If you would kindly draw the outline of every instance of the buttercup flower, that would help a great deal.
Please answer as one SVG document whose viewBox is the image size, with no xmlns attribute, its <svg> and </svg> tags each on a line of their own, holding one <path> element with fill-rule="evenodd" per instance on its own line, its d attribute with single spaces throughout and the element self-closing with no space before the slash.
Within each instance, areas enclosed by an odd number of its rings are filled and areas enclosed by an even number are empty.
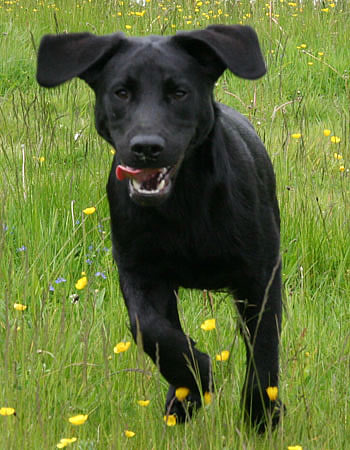
<svg viewBox="0 0 350 450">
<path fill-rule="evenodd" d="M 229 357 L 230 353 L 229 351 L 225 350 L 223 351 L 219 354 L 216 355 L 216 360 L 219 361 L 227 361 Z"/>
<path fill-rule="evenodd" d="M 209 405 L 212 401 L 212 394 L 209 392 L 205 392 L 204 397 L 204 401 L 205 405 Z"/>
<path fill-rule="evenodd" d="M 126 437 L 130 438 L 134 437 L 136 433 L 132 431 L 128 430 L 125 430 L 124 433 Z"/>
<path fill-rule="evenodd" d="M 1 407 L 0 410 L 0 415 L 5 416 L 15 415 L 15 409 L 10 407 Z"/>
<path fill-rule="evenodd" d="M 27 309 L 27 305 L 24 305 L 19 303 L 15 303 L 14 305 L 14 309 L 18 311 L 25 311 Z"/>
<path fill-rule="evenodd" d="M 208 331 L 212 330 L 216 328 L 216 319 L 206 319 L 201 325 L 201 329 Z"/>
<path fill-rule="evenodd" d="M 291 137 L 294 139 L 300 139 L 301 137 L 301 133 L 293 133 L 292 135 L 291 133 Z"/>
<path fill-rule="evenodd" d="M 78 280 L 75 285 L 76 289 L 81 290 L 85 288 L 88 282 L 87 278 L 88 277 L 84 276 Z"/>
<path fill-rule="evenodd" d="M 164 420 L 167 426 L 175 426 L 176 424 L 176 416 L 174 415 L 165 415 L 164 418 Z"/>
<path fill-rule="evenodd" d="M 330 139 L 332 143 L 339 143 L 341 140 L 341 138 L 337 136 L 332 136 Z"/>
<path fill-rule="evenodd" d="M 151 400 L 138 400 L 137 402 L 140 406 L 145 407 L 147 407 L 149 405 L 150 401 Z"/>
<path fill-rule="evenodd" d="M 303 450 L 302 447 L 302 446 L 297 445 L 295 446 L 290 446 L 286 447 L 289 449 L 287 450 Z"/>
<path fill-rule="evenodd" d="M 176 397 L 179 401 L 183 401 L 188 395 L 190 391 L 187 387 L 179 387 L 181 388 L 177 388 L 175 392 Z"/>
<path fill-rule="evenodd" d="M 87 207 L 89 208 L 85 208 L 83 211 L 84 214 L 89 215 L 90 215 L 96 212 L 96 207 Z"/>
<path fill-rule="evenodd" d="M 124 352 L 128 350 L 131 345 L 131 342 L 129 341 L 127 342 L 120 342 L 115 346 L 113 350 L 116 354 Z"/>
<path fill-rule="evenodd" d="M 339 169 L 340 172 L 344 172 L 345 170 L 345 166 L 340 166 Z"/>
<path fill-rule="evenodd" d="M 81 415 L 78 415 L 71 417 L 68 419 L 71 424 L 76 425 L 80 425 L 84 424 L 87 420 L 88 419 L 88 415 L 84 415 L 80 414 Z"/>
<path fill-rule="evenodd" d="M 324 129 L 323 132 L 324 136 L 327 137 L 331 134 L 331 130 L 329 129 Z"/>
<path fill-rule="evenodd" d="M 75 437 L 71 438 L 62 438 L 58 444 L 55 446 L 58 448 L 64 448 L 73 443 L 77 441 L 77 438 Z"/>
<path fill-rule="evenodd" d="M 275 401 L 277 399 L 278 395 L 278 387 L 276 386 L 272 387 L 270 386 L 266 388 L 266 390 L 267 394 L 270 400 L 271 401 Z"/>
</svg>

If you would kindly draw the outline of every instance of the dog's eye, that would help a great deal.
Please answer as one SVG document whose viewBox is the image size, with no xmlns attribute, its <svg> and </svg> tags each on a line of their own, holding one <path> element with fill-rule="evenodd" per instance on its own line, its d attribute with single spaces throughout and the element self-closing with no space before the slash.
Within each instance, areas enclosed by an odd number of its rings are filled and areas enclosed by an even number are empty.
<svg viewBox="0 0 350 450">
<path fill-rule="evenodd" d="M 129 93 L 126 89 L 122 88 L 115 90 L 115 94 L 119 99 L 124 100 L 128 100 L 129 98 Z"/>
<path fill-rule="evenodd" d="M 184 99 L 187 95 L 187 92 L 181 89 L 178 89 L 171 94 L 171 98 L 175 100 L 180 100 Z"/>
</svg>

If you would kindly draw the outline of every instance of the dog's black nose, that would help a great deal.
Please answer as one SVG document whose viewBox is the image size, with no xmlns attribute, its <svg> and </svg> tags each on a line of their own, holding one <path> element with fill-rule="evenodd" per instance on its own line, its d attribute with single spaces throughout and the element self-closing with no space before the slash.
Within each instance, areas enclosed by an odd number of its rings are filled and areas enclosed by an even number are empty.
<svg viewBox="0 0 350 450">
<path fill-rule="evenodd" d="M 156 160 L 165 147 L 165 141 L 162 137 L 155 135 L 137 135 L 132 138 L 130 142 L 131 151 L 141 160 Z"/>
</svg>

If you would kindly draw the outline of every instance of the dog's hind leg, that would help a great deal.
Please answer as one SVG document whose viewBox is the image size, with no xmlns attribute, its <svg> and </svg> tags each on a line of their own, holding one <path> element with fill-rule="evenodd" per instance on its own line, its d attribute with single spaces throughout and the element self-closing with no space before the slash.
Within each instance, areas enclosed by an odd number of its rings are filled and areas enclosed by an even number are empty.
<svg viewBox="0 0 350 450">
<path fill-rule="evenodd" d="M 211 390 L 211 365 L 209 356 L 196 349 L 194 341 L 182 331 L 177 309 L 176 287 L 170 286 L 165 282 L 152 280 L 119 270 L 120 283 L 129 315 L 132 333 L 135 341 L 141 344 L 144 350 L 158 367 L 161 373 L 170 384 L 166 405 L 166 414 L 176 414 L 179 422 L 190 416 L 194 407 L 198 408 L 201 404 L 200 391 L 206 392 Z M 184 387 L 190 390 L 185 402 L 180 402 L 175 396 L 175 390 L 180 387 Z"/>
</svg>

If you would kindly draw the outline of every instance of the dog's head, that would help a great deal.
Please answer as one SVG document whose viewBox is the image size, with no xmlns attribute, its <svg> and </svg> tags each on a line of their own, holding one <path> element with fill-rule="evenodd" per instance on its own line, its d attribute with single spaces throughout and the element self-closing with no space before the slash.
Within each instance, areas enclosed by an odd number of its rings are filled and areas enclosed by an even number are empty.
<svg viewBox="0 0 350 450">
<path fill-rule="evenodd" d="M 39 47 L 37 79 L 42 86 L 53 87 L 75 77 L 83 78 L 96 93 L 95 117 L 97 130 L 117 151 L 116 177 L 120 180 L 128 179 L 130 197 L 138 203 L 153 205 L 163 201 L 169 196 L 175 181 L 176 175 L 183 161 L 191 155 L 193 150 L 203 142 L 211 131 L 214 121 L 214 109 L 212 95 L 214 83 L 226 68 L 242 78 L 255 79 L 261 77 L 266 71 L 256 34 L 251 27 L 215 25 L 202 30 L 178 33 L 170 37 L 153 36 L 141 38 L 127 38 L 121 33 L 102 36 L 96 36 L 89 33 L 78 33 L 44 36 Z"/>
</svg>

